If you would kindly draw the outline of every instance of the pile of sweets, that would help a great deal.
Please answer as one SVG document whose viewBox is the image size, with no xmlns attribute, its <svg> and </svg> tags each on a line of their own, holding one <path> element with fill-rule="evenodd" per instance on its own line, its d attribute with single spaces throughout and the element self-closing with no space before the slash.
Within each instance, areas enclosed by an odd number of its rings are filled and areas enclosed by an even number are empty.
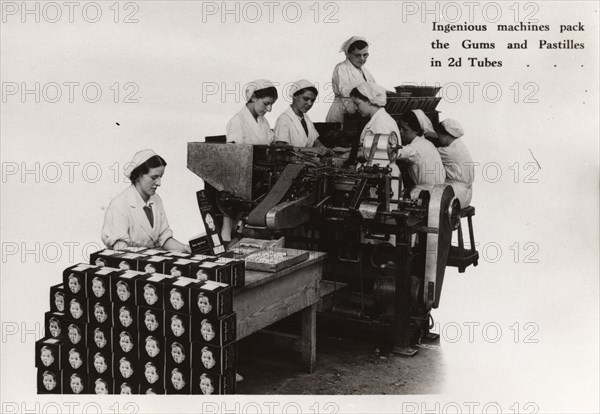
<svg viewBox="0 0 600 414">
<path fill-rule="evenodd" d="M 236 335 L 236 316 L 233 310 L 233 287 L 244 285 L 245 269 L 243 261 L 212 256 L 190 255 L 160 250 L 131 248 L 126 251 L 102 250 L 91 255 L 90 264 L 78 264 L 63 270 L 63 282 L 50 288 L 50 311 L 45 314 L 45 338 L 36 342 L 37 393 L 73 394 L 234 394 L 237 352 Z"/>
</svg>

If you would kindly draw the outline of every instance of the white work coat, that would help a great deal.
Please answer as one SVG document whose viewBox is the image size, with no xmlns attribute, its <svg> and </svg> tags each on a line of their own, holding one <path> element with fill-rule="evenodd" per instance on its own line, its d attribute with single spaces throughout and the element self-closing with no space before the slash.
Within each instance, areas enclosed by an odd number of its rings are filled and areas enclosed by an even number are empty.
<svg viewBox="0 0 600 414">
<path fill-rule="evenodd" d="M 244 105 L 241 111 L 236 114 L 228 123 L 226 129 L 226 138 L 227 142 L 234 142 L 240 144 L 263 145 L 270 145 L 273 141 L 274 135 L 267 120 L 264 116 L 258 116 L 256 121 L 248 108 Z"/>
<path fill-rule="evenodd" d="M 319 136 L 319 135 L 313 123 L 305 113 L 304 118 L 306 122 L 308 131 L 308 136 L 301 124 L 301 118 L 295 114 L 291 106 L 289 106 L 277 119 L 274 131 L 275 139 L 277 141 L 284 141 L 295 147 L 312 147 Z"/>
<path fill-rule="evenodd" d="M 337 122 L 342 123 L 344 115 L 348 112 L 347 108 L 351 105 L 354 105 L 350 97 L 350 91 L 365 81 L 376 82 L 371 74 L 364 66 L 360 69 L 355 67 L 347 58 L 346 60 L 337 64 L 333 71 L 332 80 L 332 85 L 335 97 L 326 117 L 326 122 Z"/>
<path fill-rule="evenodd" d="M 438 151 L 441 157 L 446 173 L 446 182 L 452 185 L 456 196 L 459 200 L 462 208 L 469 207 L 472 196 L 472 185 L 474 181 L 474 165 L 470 154 L 464 142 L 460 139 L 456 139 L 449 145 L 445 147 L 439 147 Z"/>
<path fill-rule="evenodd" d="M 156 194 L 149 197 L 148 202 L 144 202 L 135 187 L 131 185 L 112 200 L 106 212 L 101 234 L 102 242 L 111 250 L 117 241 L 124 241 L 130 246 L 161 248 L 169 238 L 173 237 L 173 233 L 169 226 L 161 198 Z M 152 205 L 154 226 L 152 228 L 144 209 L 145 205 Z"/>
<path fill-rule="evenodd" d="M 421 135 L 414 138 L 410 144 L 404 146 L 399 150 L 398 159 L 409 162 L 409 173 L 416 185 L 416 188 L 424 190 L 431 191 L 435 184 L 442 184 L 445 182 L 446 174 L 440 155 L 434 145 Z"/>
</svg>

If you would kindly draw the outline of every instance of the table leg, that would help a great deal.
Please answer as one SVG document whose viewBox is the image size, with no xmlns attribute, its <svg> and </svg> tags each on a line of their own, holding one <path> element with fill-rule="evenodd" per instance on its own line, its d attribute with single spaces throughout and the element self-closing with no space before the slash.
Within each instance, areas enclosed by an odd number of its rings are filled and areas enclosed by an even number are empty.
<svg viewBox="0 0 600 414">
<path fill-rule="evenodd" d="M 301 332 L 300 345 L 302 361 L 302 365 L 306 372 L 311 373 L 314 371 L 316 359 L 316 311 L 317 303 L 303 310 L 302 311 Z"/>
</svg>

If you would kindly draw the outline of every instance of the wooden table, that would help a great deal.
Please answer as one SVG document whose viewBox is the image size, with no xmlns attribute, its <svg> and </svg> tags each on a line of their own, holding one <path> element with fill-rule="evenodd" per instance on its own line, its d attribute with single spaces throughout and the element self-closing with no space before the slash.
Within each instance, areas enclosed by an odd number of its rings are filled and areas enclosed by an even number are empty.
<svg viewBox="0 0 600 414">
<path fill-rule="evenodd" d="M 260 330 L 297 312 L 301 312 L 301 334 L 296 344 L 301 353 L 303 368 L 309 373 L 313 372 L 316 359 L 316 305 L 319 299 L 319 287 L 327 254 L 320 252 L 310 252 L 308 259 L 290 267 L 274 273 L 269 273 L 250 270 L 246 270 L 245 286 L 234 291 L 233 309 L 237 314 L 237 339 L 239 340 Z"/>
</svg>

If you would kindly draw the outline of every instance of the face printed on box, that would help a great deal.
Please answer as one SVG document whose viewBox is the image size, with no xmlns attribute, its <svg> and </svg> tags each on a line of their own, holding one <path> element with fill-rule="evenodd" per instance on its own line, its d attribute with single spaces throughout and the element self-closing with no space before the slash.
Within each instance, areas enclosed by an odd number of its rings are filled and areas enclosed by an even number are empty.
<svg viewBox="0 0 600 414">
<path fill-rule="evenodd" d="M 70 380 L 70 387 L 74 394 L 78 394 L 82 392 L 84 387 L 83 386 L 82 378 L 78 375 L 76 374 L 72 374 Z"/>
<path fill-rule="evenodd" d="M 133 371 L 131 363 L 129 360 L 124 357 L 120 359 L 119 366 L 119 370 L 123 378 L 128 378 L 132 376 L 133 375 Z"/>
<path fill-rule="evenodd" d="M 63 312 L 64 310 L 64 296 L 62 293 L 58 292 L 55 295 L 55 304 L 56 308 L 59 312 Z"/>
<path fill-rule="evenodd" d="M 200 381 L 200 388 L 203 394 L 208 395 L 212 394 L 214 392 L 214 388 L 212 384 L 211 379 L 204 374 L 202 374 Z"/>
<path fill-rule="evenodd" d="M 213 353 L 206 347 L 202 349 L 202 355 L 201 357 L 203 365 L 208 369 L 210 369 L 214 366 L 216 362 L 213 356 Z"/>
<path fill-rule="evenodd" d="M 214 232 L 216 229 L 215 223 L 213 218 L 212 215 L 207 213 L 205 217 L 205 222 L 207 226 L 208 229 L 212 232 Z"/>
<path fill-rule="evenodd" d="M 95 265 L 103 267 L 107 266 L 107 265 L 106 261 L 102 258 L 97 258 L 94 263 Z"/>
<path fill-rule="evenodd" d="M 119 343 L 121 348 L 124 352 L 130 352 L 133 348 L 133 342 L 131 337 L 128 333 L 124 332 L 123 331 L 120 335 L 120 339 Z"/>
<path fill-rule="evenodd" d="M 68 326 L 68 336 L 71 343 L 76 344 L 80 342 L 82 337 L 80 331 L 78 327 L 72 324 Z"/>
<path fill-rule="evenodd" d="M 94 367 L 98 373 L 103 373 L 107 370 L 107 366 L 106 361 L 104 356 L 98 353 L 94 356 Z"/>
<path fill-rule="evenodd" d="M 178 369 L 174 369 L 171 376 L 171 381 L 173 385 L 173 386 L 176 390 L 180 390 L 185 387 L 185 381 L 183 377 L 183 375 Z"/>
<path fill-rule="evenodd" d="M 158 323 L 156 317 L 156 315 L 147 311 L 145 315 L 145 317 L 144 321 L 146 326 L 149 331 L 155 331 L 158 327 Z"/>
<path fill-rule="evenodd" d="M 121 389 L 120 394 L 124 395 L 128 395 L 132 394 L 132 392 L 131 388 L 128 383 L 125 383 L 121 384 Z"/>
<path fill-rule="evenodd" d="M 53 374 L 49 372 L 45 372 L 43 375 L 43 384 L 45 388 L 49 391 L 53 390 L 56 387 L 57 383 L 54 374 Z"/>
<path fill-rule="evenodd" d="M 72 299 L 70 303 L 70 312 L 74 319 L 80 319 L 83 314 L 83 309 L 82 311 L 81 305 L 76 299 Z"/>
<path fill-rule="evenodd" d="M 131 317 L 131 312 L 128 308 L 124 307 L 121 307 L 119 311 L 119 320 L 123 327 L 129 327 L 133 322 L 132 315 Z"/>
<path fill-rule="evenodd" d="M 72 293 L 77 293 L 81 290 L 81 285 L 78 277 L 74 274 L 70 274 L 68 278 L 68 286 Z"/>
<path fill-rule="evenodd" d="M 152 364 L 151 363 L 147 363 L 145 367 L 145 371 L 144 374 L 146 379 L 148 383 L 152 384 L 156 382 L 159 378 L 156 367 Z"/>
<path fill-rule="evenodd" d="M 215 338 L 215 333 L 212 324 L 206 319 L 201 322 L 201 334 L 205 341 L 210 341 Z"/>
<path fill-rule="evenodd" d="M 211 305 L 208 297 L 207 297 L 203 295 L 205 294 L 201 293 L 198 295 L 198 299 L 197 304 L 199 309 L 201 313 L 206 314 L 208 314 L 212 309 L 212 305 Z"/>
<path fill-rule="evenodd" d="M 108 386 L 106 382 L 102 379 L 101 380 L 100 378 L 95 381 L 95 394 L 108 394 Z"/>
<path fill-rule="evenodd" d="M 82 363 L 80 352 L 73 348 L 69 352 L 69 358 L 68 358 L 70 366 L 74 369 L 81 367 Z"/>
<path fill-rule="evenodd" d="M 185 359 L 185 354 L 182 346 L 176 343 L 173 343 L 171 347 L 171 355 L 174 361 L 179 364 L 183 362 Z"/>
<path fill-rule="evenodd" d="M 52 337 L 56 338 L 57 337 L 61 334 L 61 330 L 59 322 L 55 318 L 51 318 L 49 322 L 49 329 Z"/>
<path fill-rule="evenodd" d="M 159 345 L 157 341 L 154 337 L 148 337 L 147 336 L 146 341 L 145 349 L 148 355 L 152 358 L 156 356 L 160 353 L 160 349 Z"/>
<path fill-rule="evenodd" d="M 98 322 L 102 323 L 106 321 L 108 316 L 103 305 L 97 304 L 94 307 L 94 314 L 95 318 Z"/>
<path fill-rule="evenodd" d="M 183 322 L 179 317 L 175 316 L 173 316 L 171 322 L 171 329 L 173 333 L 176 337 L 179 337 L 185 333 L 185 329 L 183 323 Z"/>
<path fill-rule="evenodd" d="M 92 290 L 94 295 L 99 298 L 103 296 L 105 294 L 106 290 L 104 284 L 104 282 L 100 279 L 96 277 L 96 278 L 93 279 L 92 284 Z"/>
<path fill-rule="evenodd" d="M 153 274 L 157 272 L 157 271 L 154 265 L 152 264 L 147 264 L 144 269 L 146 273 Z"/>
<path fill-rule="evenodd" d="M 121 261 L 119 264 L 119 269 L 122 270 L 131 270 L 131 266 L 130 265 L 127 261 Z"/>
<path fill-rule="evenodd" d="M 170 302 L 173 307 L 175 310 L 179 310 L 184 306 L 184 302 L 180 291 L 176 289 L 172 289 L 170 292 Z"/>
<path fill-rule="evenodd" d="M 130 292 L 128 287 L 126 283 L 122 282 L 118 282 L 117 285 L 117 294 L 118 298 L 122 301 L 126 301 L 128 300 L 130 296 Z"/>
<path fill-rule="evenodd" d="M 177 266 L 173 266 L 170 272 L 171 276 L 177 277 L 181 277 L 182 275 L 181 271 Z"/>
<path fill-rule="evenodd" d="M 208 280 L 208 274 L 202 270 L 198 270 L 196 274 L 197 281 L 198 280 L 204 281 Z"/>
<path fill-rule="evenodd" d="M 44 346 L 41 350 L 40 358 L 44 366 L 50 366 L 54 361 L 54 356 L 52 350 Z"/>
<path fill-rule="evenodd" d="M 148 284 L 144 286 L 144 298 L 146 302 L 148 305 L 152 305 L 156 303 L 158 301 L 158 297 L 156 293 L 156 289 L 151 285 Z"/>
<path fill-rule="evenodd" d="M 103 348 L 107 345 L 107 340 L 103 331 L 98 328 L 96 328 L 94 332 L 94 341 L 97 347 L 99 348 Z"/>
</svg>

